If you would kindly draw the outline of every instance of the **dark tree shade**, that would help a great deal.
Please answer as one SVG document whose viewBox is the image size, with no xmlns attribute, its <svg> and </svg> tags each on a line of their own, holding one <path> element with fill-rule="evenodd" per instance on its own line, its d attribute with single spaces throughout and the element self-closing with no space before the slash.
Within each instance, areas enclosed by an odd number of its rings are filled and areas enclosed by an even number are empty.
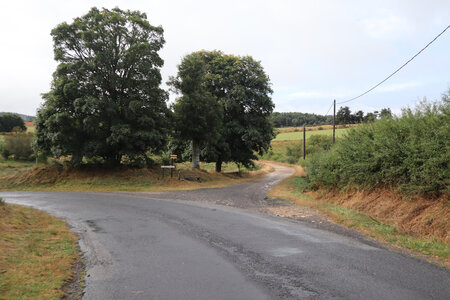
<svg viewBox="0 0 450 300">
<path fill-rule="evenodd" d="M 141 158 L 147 150 L 159 151 L 165 144 L 167 125 L 166 118 L 168 109 L 166 105 L 167 93 L 160 88 L 161 79 L 160 70 L 164 62 L 158 54 L 164 43 L 162 28 L 150 25 L 145 14 L 138 11 L 123 11 L 117 8 L 110 10 L 93 8 L 85 15 L 75 19 L 71 24 L 63 23 L 52 30 L 55 58 L 59 64 L 53 76 L 51 91 L 43 95 L 45 102 L 38 112 L 36 123 L 37 140 L 36 145 L 39 150 L 57 157 L 71 155 L 73 164 L 79 164 L 83 157 L 99 156 L 113 163 L 119 163 L 123 155 L 127 155 L 131 160 Z"/>
<path fill-rule="evenodd" d="M 0 132 L 9 132 L 13 131 L 13 129 L 17 128 L 23 131 L 27 129 L 26 128 L 23 120 L 19 115 L 11 113 L 3 113 L 5 114 L 0 115 Z"/>
</svg>

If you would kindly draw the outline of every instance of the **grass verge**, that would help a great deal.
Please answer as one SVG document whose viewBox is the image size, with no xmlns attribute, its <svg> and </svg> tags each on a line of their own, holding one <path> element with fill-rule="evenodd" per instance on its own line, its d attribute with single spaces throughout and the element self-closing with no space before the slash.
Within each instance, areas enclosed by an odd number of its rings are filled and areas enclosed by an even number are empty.
<svg viewBox="0 0 450 300">
<path fill-rule="evenodd" d="M 31 208 L 8 204 L 1 202 L 0 207 L 0 299 L 58 299 L 65 295 L 61 288 L 73 277 L 73 265 L 78 257 L 76 248 L 77 238 L 75 234 L 68 230 L 66 223 L 56 218 Z"/>
<path fill-rule="evenodd" d="M 303 192 L 308 185 L 300 170 L 297 168 L 296 173 L 291 177 L 284 180 L 278 185 L 270 191 L 269 196 L 291 200 L 297 205 L 311 207 L 316 209 L 328 217 L 331 221 L 359 231 L 379 241 L 387 243 L 397 247 L 404 248 L 426 256 L 435 262 L 446 267 L 450 267 L 450 243 L 444 240 L 440 240 L 432 238 L 425 238 L 417 237 L 406 234 L 394 226 L 378 221 L 370 216 L 352 209 L 346 208 L 339 205 L 335 205 L 323 199 L 319 199 Z"/>
<path fill-rule="evenodd" d="M 170 175 L 170 170 L 163 170 L 158 167 L 151 169 L 132 169 L 128 168 L 110 169 L 95 168 L 75 169 L 63 165 L 45 166 L 35 167 L 31 166 L 21 172 L 14 172 L 10 170 L 10 175 L 0 177 L 0 190 L 22 190 L 45 191 L 91 191 L 106 192 L 110 191 L 119 192 L 138 192 L 172 190 L 184 190 L 191 189 L 221 187 L 257 179 L 274 170 L 268 166 L 257 165 L 255 169 L 238 171 L 237 167 L 231 164 L 225 164 L 222 173 L 216 173 L 213 168 L 213 164 L 201 164 L 202 170 L 192 170 L 189 163 L 178 164 L 172 179 Z M 197 174 L 200 178 L 201 182 L 195 182 L 184 180 L 178 180 L 178 171 L 182 174 Z"/>
</svg>

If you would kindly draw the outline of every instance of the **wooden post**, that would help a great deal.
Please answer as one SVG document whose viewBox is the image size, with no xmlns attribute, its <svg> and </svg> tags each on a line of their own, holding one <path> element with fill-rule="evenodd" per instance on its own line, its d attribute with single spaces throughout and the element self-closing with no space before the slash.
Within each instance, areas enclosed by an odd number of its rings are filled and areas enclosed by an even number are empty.
<svg viewBox="0 0 450 300">
<path fill-rule="evenodd" d="M 334 106 L 333 121 L 333 144 L 335 144 L 335 134 L 336 120 L 335 122 L 336 116 L 336 100 L 334 100 Z"/>
<path fill-rule="evenodd" d="M 303 130 L 303 160 L 305 160 L 306 154 L 306 126 L 304 123 Z"/>
<path fill-rule="evenodd" d="M 171 158 L 171 163 L 172 167 L 174 164 L 174 160 L 175 159 Z M 173 170 L 175 169 L 171 168 L 171 178 L 173 178 Z"/>
</svg>

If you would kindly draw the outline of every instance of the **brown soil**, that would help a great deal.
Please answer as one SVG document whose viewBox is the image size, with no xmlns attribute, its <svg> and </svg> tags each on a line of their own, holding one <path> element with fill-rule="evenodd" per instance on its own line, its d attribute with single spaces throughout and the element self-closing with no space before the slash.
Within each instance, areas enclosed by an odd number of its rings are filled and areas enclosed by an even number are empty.
<svg viewBox="0 0 450 300">
<path fill-rule="evenodd" d="M 447 197 L 431 200 L 417 197 L 410 200 L 392 191 L 379 189 L 371 192 L 363 191 L 351 191 L 344 193 L 331 192 L 327 193 L 310 192 L 310 195 L 317 199 L 324 200 L 343 207 L 356 210 L 365 214 L 377 220 L 395 227 L 399 231 L 407 234 L 413 236 L 430 239 L 436 239 L 443 242 L 450 242 L 450 202 Z"/>
</svg>

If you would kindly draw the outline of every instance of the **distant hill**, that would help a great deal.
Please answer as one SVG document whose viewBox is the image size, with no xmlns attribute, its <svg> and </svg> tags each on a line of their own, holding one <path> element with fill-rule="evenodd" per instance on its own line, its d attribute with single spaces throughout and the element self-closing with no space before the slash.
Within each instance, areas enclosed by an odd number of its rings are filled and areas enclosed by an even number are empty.
<svg viewBox="0 0 450 300">
<path fill-rule="evenodd" d="M 36 117 L 34 116 L 30 116 L 22 114 L 16 113 L 12 113 L 18 115 L 25 121 L 23 122 L 33 122 Z M 0 115 L 2 115 L 8 112 L 0 112 Z"/>
</svg>

